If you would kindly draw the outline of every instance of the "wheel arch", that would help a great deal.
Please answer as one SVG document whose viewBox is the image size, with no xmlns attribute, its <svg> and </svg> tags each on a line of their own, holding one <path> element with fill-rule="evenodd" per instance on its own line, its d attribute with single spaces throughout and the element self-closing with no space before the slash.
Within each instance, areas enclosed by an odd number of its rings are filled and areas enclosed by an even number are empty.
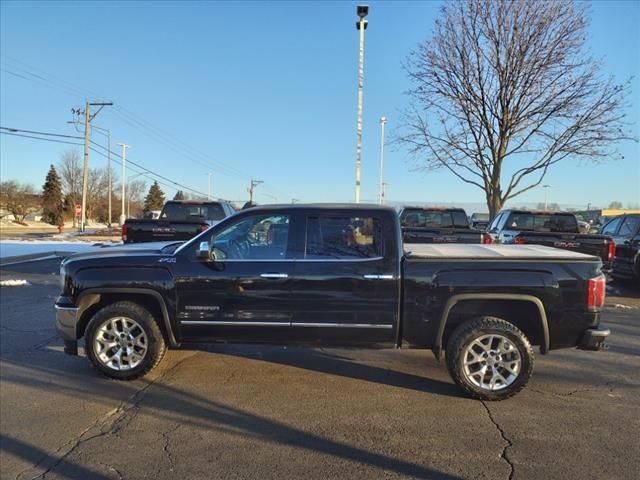
<svg viewBox="0 0 640 480">
<path fill-rule="evenodd" d="M 540 344 L 540 352 L 545 355 L 549 350 L 549 330 L 547 316 L 543 303 L 539 298 L 532 295 L 500 293 L 485 294 L 481 293 L 470 293 L 466 294 L 458 294 L 450 297 L 446 304 L 441 316 L 433 348 L 434 354 L 440 359 L 446 335 L 451 329 L 464 321 L 464 316 L 456 317 L 456 310 L 460 311 L 463 306 L 468 306 L 478 302 L 490 305 L 487 311 L 475 312 L 475 316 L 482 315 L 497 316 L 516 325 L 528 336 L 538 339 L 536 343 Z M 509 318 L 501 313 L 513 302 L 525 306 L 523 311 L 527 313 L 528 324 Z"/>
<path fill-rule="evenodd" d="M 155 317 L 161 319 L 159 326 L 169 345 L 174 348 L 179 346 L 174 334 L 166 304 L 161 294 L 154 290 L 141 288 L 96 288 L 83 291 L 78 298 L 77 303 L 79 309 L 78 316 L 77 334 L 78 338 L 82 337 L 90 320 L 97 311 L 110 304 L 120 301 L 132 301 L 141 305 L 150 310 Z"/>
</svg>

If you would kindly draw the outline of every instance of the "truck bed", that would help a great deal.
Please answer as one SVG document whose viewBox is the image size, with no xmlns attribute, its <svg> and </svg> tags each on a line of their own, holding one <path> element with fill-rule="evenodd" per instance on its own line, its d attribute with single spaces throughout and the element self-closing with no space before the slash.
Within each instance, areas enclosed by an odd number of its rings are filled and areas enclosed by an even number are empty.
<svg viewBox="0 0 640 480">
<path fill-rule="evenodd" d="M 502 258 L 545 261 L 551 260 L 594 261 L 600 258 L 572 251 L 537 245 L 486 245 L 464 244 L 410 244 L 405 246 L 405 259 L 435 259 L 439 260 L 445 258 L 468 259 L 498 259 Z"/>
</svg>

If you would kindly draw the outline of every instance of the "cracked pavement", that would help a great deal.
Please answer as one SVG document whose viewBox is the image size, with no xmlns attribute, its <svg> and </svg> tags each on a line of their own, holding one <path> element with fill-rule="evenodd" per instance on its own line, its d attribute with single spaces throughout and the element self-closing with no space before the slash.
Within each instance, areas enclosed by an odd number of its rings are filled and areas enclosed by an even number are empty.
<svg viewBox="0 0 640 480">
<path fill-rule="evenodd" d="M 625 296 L 609 297 L 604 319 L 612 331 L 611 348 L 606 352 L 557 351 L 545 356 L 537 355 L 532 382 L 518 396 L 503 402 L 481 402 L 464 398 L 432 354 L 418 350 L 313 349 L 236 345 L 221 345 L 169 352 L 159 368 L 147 378 L 131 382 L 116 382 L 98 375 L 83 357 L 66 356 L 54 331 L 53 302 L 58 292 L 57 264 L 51 261 L 29 263 L 3 275 L 28 279 L 32 286 L 0 290 L 0 479 L 47 479 L 300 478 L 440 478 L 444 479 L 635 478 L 640 465 L 640 300 L 638 291 L 626 290 Z"/>
</svg>

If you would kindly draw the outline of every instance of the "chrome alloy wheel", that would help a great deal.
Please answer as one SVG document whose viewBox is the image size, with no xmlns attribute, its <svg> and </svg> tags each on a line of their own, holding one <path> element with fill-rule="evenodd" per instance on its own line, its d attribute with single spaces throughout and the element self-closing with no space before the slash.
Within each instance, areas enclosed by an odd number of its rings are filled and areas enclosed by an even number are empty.
<svg viewBox="0 0 640 480">
<path fill-rule="evenodd" d="M 512 384 L 518 376 L 521 370 L 522 363 L 520 354 L 516 346 L 507 338 L 498 334 L 486 334 L 475 339 L 467 346 L 463 354 L 463 370 L 465 375 L 470 382 L 480 388 L 492 391 L 502 390 Z"/>
<path fill-rule="evenodd" d="M 104 366 L 116 371 L 131 370 L 140 364 L 147 354 L 148 346 L 147 335 L 139 324 L 130 318 L 124 317 L 114 317 L 103 322 L 96 331 L 94 342 L 94 350 L 97 357 Z"/>
</svg>

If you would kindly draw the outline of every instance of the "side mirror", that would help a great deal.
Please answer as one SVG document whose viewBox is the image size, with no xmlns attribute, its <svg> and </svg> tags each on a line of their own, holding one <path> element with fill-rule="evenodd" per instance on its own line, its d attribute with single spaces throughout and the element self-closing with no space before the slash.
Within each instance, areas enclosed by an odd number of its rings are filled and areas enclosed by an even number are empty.
<svg viewBox="0 0 640 480">
<path fill-rule="evenodd" d="M 206 241 L 202 241 L 204 242 L 200 242 L 199 246 L 196 252 L 196 255 L 198 259 L 206 260 L 210 260 L 211 259 L 211 255 L 209 247 L 209 243 Z"/>
</svg>

